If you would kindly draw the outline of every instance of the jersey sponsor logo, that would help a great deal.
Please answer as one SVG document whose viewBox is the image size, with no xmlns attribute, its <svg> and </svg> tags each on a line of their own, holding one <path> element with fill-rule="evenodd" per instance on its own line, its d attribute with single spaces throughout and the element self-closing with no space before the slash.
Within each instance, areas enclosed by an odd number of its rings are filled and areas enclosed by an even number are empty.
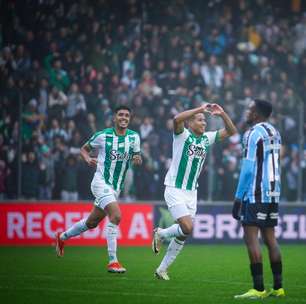
<svg viewBox="0 0 306 304">
<path fill-rule="evenodd" d="M 206 148 L 201 146 L 193 145 L 195 144 L 190 144 L 188 147 L 187 154 L 188 156 L 192 156 L 194 155 L 195 157 L 204 158 L 206 157 Z"/>
<path fill-rule="evenodd" d="M 110 152 L 109 159 L 113 161 L 115 160 L 120 161 L 129 161 L 131 157 L 128 152 L 121 153 L 121 152 L 115 150 L 111 150 Z"/>
</svg>

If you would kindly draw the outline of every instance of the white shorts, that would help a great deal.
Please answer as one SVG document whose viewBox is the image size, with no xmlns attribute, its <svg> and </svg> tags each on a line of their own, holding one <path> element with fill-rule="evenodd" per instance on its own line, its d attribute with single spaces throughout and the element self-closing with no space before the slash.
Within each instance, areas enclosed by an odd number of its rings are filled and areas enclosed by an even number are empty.
<svg viewBox="0 0 306 304">
<path fill-rule="evenodd" d="M 120 191 L 115 191 L 111 185 L 107 184 L 106 183 L 99 175 L 95 175 L 92 181 L 91 186 L 91 190 L 94 196 L 95 196 L 95 200 L 94 205 L 100 208 L 100 209 L 104 209 L 109 203 L 117 201 L 120 193 Z"/>
<path fill-rule="evenodd" d="M 174 187 L 166 186 L 164 196 L 169 211 L 174 219 L 176 220 L 184 216 L 191 216 L 193 220 L 195 216 L 197 208 L 197 190 L 187 190 L 179 189 Z"/>
</svg>

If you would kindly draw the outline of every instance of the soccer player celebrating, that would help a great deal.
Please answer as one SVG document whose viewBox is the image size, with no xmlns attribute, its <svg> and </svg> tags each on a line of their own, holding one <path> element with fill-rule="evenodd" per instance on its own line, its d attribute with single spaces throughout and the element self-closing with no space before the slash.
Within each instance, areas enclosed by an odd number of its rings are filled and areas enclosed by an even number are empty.
<svg viewBox="0 0 306 304">
<path fill-rule="evenodd" d="M 246 114 L 246 122 L 252 127 L 244 133 L 243 143 L 244 151 L 240 176 L 232 212 L 234 218 L 241 221 L 243 226 L 245 243 L 248 251 L 250 262 L 250 268 L 253 280 L 253 288 L 243 294 L 235 296 L 235 298 L 242 298 L 259 299 L 269 296 L 283 297 L 285 293 L 282 287 L 282 264 L 280 250 L 275 235 L 274 227 L 277 225 L 278 211 L 278 206 L 280 194 L 280 156 L 281 138 L 279 132 L 267 121 L 272 112 L 272 106 L 268 101 L 254 99 L 250 105 Z M 274 279 L 274 287 L 268 292 L 264 289 L 262 257 L 258 235 L 260 230 L 264 242 L 268 248 L 271 267 Z"/>
<path fill-rule="evenodd" d="M 62 233 L 56 233 L 56 252 L 59 257 L 64 256 L 64 242 L 70 238 L 77 236 L 86 231 L 95 228 L 107 215 L 109 219 L 106 229 L 106 233 L 109 261 L 107 268 L 108 272 L 119 273 L 123 273 L 127 270 L 117 261 L 117 241 L 118 227 L 121 217 L 120 209 L 117 201 L 120 191 L 123 186 L 127 170 L 131 161 L 135 165 L 139 165 L 143 162 L 140 153 L 140 142 L 139 135 L 135 132 L 128 129 L 131 115 L 131 109 L 125 106 L 120 106 L 115 110 L 114 121 L 114 128 L 108 128 L 94 134 L 81 148 L 81 156 L 89 166 L 93 166 L 97 168 L 91 184 L 91 189 L 95 199 L 94 206 L 88 218 L 80 220 L 67 230 Z M 98 150 L 98 158 L 91 157 L 91 150 Z"/>
<path fill-rule="evenodd" d="M 195 215 L 197 206 L 197 181 L 202 168 L 210 145 L 216 142 L 221 141 L 237 132 L 236 128 L 230 118 L 218 104 L 203 104 L 202 106 L 180 113 L 174 117 L 174 133 L 172 155 L 172 161 L 165 178 L 165 184 L 166 186 L 164 196 L 169 210 L 176 223 L 165 229 L 158 228 L 154 229 L 152 245 L 152 249 L 155 254 L 159 254 L 161 245 L 163 239 L 172 238 L 165 255 L 161 263 L 155 272 L 155 276 L 160 279 L 169 280 L 167 270 L 184 246 L 184 242 L 188 235 L 192 232 L 193 226 L 193 219 Z M 222 117 L 226 128 L 211 132 L 205 132 L 206 127 L 205 112 Z M 188 122 L 189 130 L 184 127 L 185 122 Z"/>
</svg>

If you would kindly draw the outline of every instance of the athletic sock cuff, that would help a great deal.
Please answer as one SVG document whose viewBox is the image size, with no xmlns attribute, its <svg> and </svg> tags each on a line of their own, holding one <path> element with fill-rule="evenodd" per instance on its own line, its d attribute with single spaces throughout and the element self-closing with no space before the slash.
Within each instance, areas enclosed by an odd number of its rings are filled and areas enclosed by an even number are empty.
<svg viewBox="0 0 306 304">
<path fill-rule="evenodd" d="M 178 227 L 178 232 L 180 236 L 187 237 L 186 233 L 185 235 L 181 228 L 179 224 Z"/>
<path fill-rule="evenodd" d="M 114 224 L 110 222 L 106 225 L 109 227 L 115 228 L 119 225 Z"/>
<path fill-rule="evenodd" d="M 180 240 L 176 238 L 174 238 L 174 240 L 177 244 L 184 245 L 185 241 Z"/>
</svg>

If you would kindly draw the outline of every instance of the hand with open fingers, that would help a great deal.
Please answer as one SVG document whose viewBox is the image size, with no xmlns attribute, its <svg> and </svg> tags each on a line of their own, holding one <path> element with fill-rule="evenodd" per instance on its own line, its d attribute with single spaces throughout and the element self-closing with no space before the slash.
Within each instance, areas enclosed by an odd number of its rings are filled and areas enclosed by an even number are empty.
<svg viewBox="0 0 306 304">
<path fill-rule="evenodd" d="M 222 115 L 224 113 L 224 109 L 219 105 L 215 103 L 213 104 L 211 104 L 211 114 L 214 115 Z"/>
<path fill-rule="evenodd" d="M 233 204 L 232 211 L 232 215 L 234 219 L 239 220 L 241 219 L 241 207 L 242 203 L 241 200 L 236 198 Z"/>
</svg>

